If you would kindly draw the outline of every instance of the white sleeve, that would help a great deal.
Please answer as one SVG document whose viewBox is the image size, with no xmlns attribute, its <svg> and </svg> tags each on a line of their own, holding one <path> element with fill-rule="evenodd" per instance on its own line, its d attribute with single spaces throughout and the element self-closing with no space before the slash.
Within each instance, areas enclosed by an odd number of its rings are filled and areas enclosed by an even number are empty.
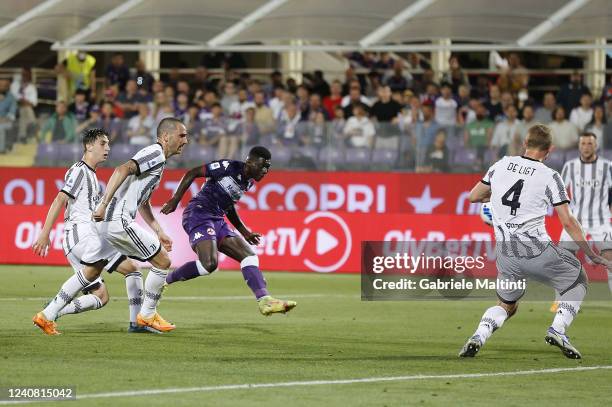
<svg viewBox="0 0 612 407">
<path fill-rule="evenodd" d="M 148 171 L 165 162 L 165 158 L 163 153 L 162 148 L 159 144 L 155 144 L 144 148 L 137 152 L 131 160 L 136 163 L 137 167 L 137 176 Z"/>
<path fill-rule="evenodd" d="M 65 182 L 63 186 L 60 191 L 64 193 L 74 200 L 78 192 L 85 177 L 85 173 L 83 168 L 75 166 L 68 171 L 65 176 Z"/>
</svg>

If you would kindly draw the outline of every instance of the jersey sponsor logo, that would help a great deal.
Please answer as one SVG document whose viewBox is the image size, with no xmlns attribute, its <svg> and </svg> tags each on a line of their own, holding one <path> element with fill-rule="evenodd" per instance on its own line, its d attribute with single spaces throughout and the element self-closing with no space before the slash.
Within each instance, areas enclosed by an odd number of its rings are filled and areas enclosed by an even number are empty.
<svg viewBox="0 0 612 407">
<path fill-rule="evenodd" d="M 240 200 L 244 191 L 241 189 L 239 184 L 230 176 L 227 176 L 220 179 L 218 183 L 234 202 Z"/>
</svg>

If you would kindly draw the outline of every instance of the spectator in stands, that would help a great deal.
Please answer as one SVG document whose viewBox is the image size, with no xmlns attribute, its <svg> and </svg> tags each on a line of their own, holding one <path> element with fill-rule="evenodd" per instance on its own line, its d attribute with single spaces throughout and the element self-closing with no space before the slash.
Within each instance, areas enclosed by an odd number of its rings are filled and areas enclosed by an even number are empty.
<svg viewBox="0 0 612 407">
<path fill-rule="evenodd" d="M 166 97 L 167 102 L 173 107 L 174 107 L 175 100 L 176 96 L 176 92 L 175 87 L 170 86 L 166 86 L 163 91 Z"/>
<path fill-rule="evenodd" d="M 486 150 L 490 146 L 495 125 L 493 121 L 488 117 L 487 110 L 482 103 L 478 101 L 475 107 L 476 119 L 465 126 L 464 135 L 464 146 L 476 149 L 478 162 L 478 166 L 482 169 L 484 161 L 484 154 Z"/>
<path fill-rule="evenodd" d="M 238 91 L 239 107 L 239 108 L 241 116 L 244 116 L 247 108 L 251 107 L 255 108 L 255 105 L 253 101 L 249 99 L 248 93 L 245 89 L 241 89 Z"/>
<path fill-rule="evenodd" d="M 138 86 L 135 79 L 129 79 L 126 83 L 124 91 L 119 94 L 117 101 L 124 113 L 124 119 L 130 119 L 139 114 L 139 104 L 147 102 L 146 100 L 140 92 L 138 92 Z"/>
<path fill-rule="evenodd" d="M 570 121 L 578 128 L 579 132 L 582 132 L 586 126 L 591 120 L 593 116 L 592 98 L 590 94 L 583 94 L 580 98 L 580 105 L 572 110 L 570 116 Z"/>
<path fill-rule="evenodd" d="M 106 83 L 104 85 L 108 87 L 114 85 L 118 85 L 119 91 L 124 91 L 126 83 L 130 77 L 129 69 L 125 62 L 123 54 L 118 52 L 114 54 L 111 58 L 111 63 L 106 67 L 105 78 Z"/>
<path fill-rule="evenodd" d="M 412 86 L 412 76 L 408 73 L 404 72 L 404 66 L 402 60 L 396 60 L 393 67 L 393 73 L 385 78 L 384 83 L 391 88 L 392 91 L 398 91 L 402 92 L 408 88 Z"/>
<path fill-rule="evenodd" d="M 185 125 L 187 130 L 187 133 L 192 136 L 197 138 L 200 133 L 202 123 L 199 119 L 199 106 L 195 104 L 191 104 L 188 109 L 187 112 L 181 119 Z"/>
<path fill-rule="evenodd" d="M 186 80 L 180 80 L 177 82 L 176 89 L 176 94 L 178 97 L 178 94 L 183 93 L 187 96 L 189 101 L 193 100 L 193 98 L 195 94 L 192 90 L 189 84 Z"/>
<path fill-rule="evenodd" d="M 441 97 L 437 98 L 435 102 L 435 120 L 445 131 L 448 137 L 455 137 L 455 128 L 457 121 L 457 117 L 458 105 L 456 101 L 452 96 L 452 92 L 451 85 L 447 83 L 442 83 L 441 88 Z"/>
<path fill-rule="evenodd" d="M 423 104 L 428 103 L 434 105 L 436 100 L 440 95 L 438 85 L 432 82 L 432 83 L 427 84 L 425 89 L 425 93 L 421 94 L 420 97 L 421 101 Z"/>
<path fill-rule="evenodd" d="M 565 111 L 569 112 L 580 104 L 581 97 L 585 94 L 591 94 L 590 89 L 582 83 L 582 75 L 578 71 L 574 71 L 570 77 L 570 82 L 562 85 L 561 86 L 557 95 L 557 100 L 560 105 L 564 107 Z"/>
<path fill-rule="evenodd" d="M 174 108 L 174 117 L 182 117 L 186 115 L 190 105 L 188 95 L 185 93 L 180 92 L 177 96 L 176 102 Z"/>
<path fill-rule="evenodd" d="M 302 138 L 302 143 L 306 146 L 322 147 L 325 143 L 327 138 L 327 119 L 323 113 L 323 111 L 320 111 L 315 114 L 314 118 L 306 123 L 306 128 L 304 136 Z"/>
<path fill-rule="evenodd" d="M 511 105 L 513 105 L 517 107 L 514 102 L 514 98 L 511 92 L 505 91 L 506 92 L 502 92 L 500 100 L 501 104 L 502 112 L 505 112 L 507 108 Z"/>
<path fill-rule="evenodd" d="M 413 95 L 408 97 L 408 102 L 401 112 L 400 112 L 398 124 L 401 131 L 407 134 L 411 131 L 413 125 L 419 121 L 423 121 L 423 113 L 421 107 L 421 102 L 418 96 Z"/>
<path fill-rule="evenodd" d="M 115 110 L 112 102 L 108 101 L 104 101 L 101 107 L 101 113 L 100 118 L 99 127 L 105 129 L 109 137 L 109 142 L 112 143 L 116 141 L 118 142 L 121 141 L 119 137 L 121 132 L 121 121 L 115 114 Z"/>
<path fill-rule="evenodd" d="M 558 106 L 553 112 L 554 121 L 549 124 L 549 126 L 553 135 L 553 145 L 557 148 L 563 150 L 569 150 L 577 147 L 579 134 L 578 129 L 574 124 L 567 120 L 566 112 L 564 106 Z"/>
<path fill-rule="evenodd" d="M 277 140 L 280 144 L 288 146 L 293 145 L 293 146 L 301 144 L 305 128 L 304 124 L 299 122 L 301 117 L 296 104 L 297 103 L 292 102 L 285 104 L 285 108 L 281 113 L 277 128 Z"/>
<path fill-rule="evenodd" d="M 554 119 L 552 114 L 556 106 L 556 99 L 554 93 L 550 92 L 545 92 L 543 99 L 543 105 L 535 110 L 535 121 L 544 124 L 548 124 Z"/>
<path fill-rule="evenodd" d="M 270 82 L 265 85 L 263 90 L 268 98 L 274 97 L 275 89 L 280 86 L 284 89 L 283 79 L 281 71 L 275 71 L 270 74 Z"/>
<path fill-rule="evenodd" d="M 503 116 L 503 110 L 501 102 L 501 93 L 499 87 L 496 85 L 492 85 L 489 90 L 489 97 L 488 101 L 486 101 L 484 105 L 488 111 L 489 118 L 494 121 L 496 121 Z"/>
<path fill-rule="evenodd" d="M 529 128 L 538 123 L 535 119 L 535 113 L 534 109 L 532 105 L 525 105 L 522 112 L 522 119 L 519 124 L 517 133 L 515 136 L 515 151 L 522 152 L 522 147 L 523 143 L 526 138 L 527 134 Z"/>
<path fill-rule="evenodd" d="M 600 148 L 602 149 L 608 146 L 606 138 L 606 132 L 607 122 L 604 107 L 601 105 L 596 105 L 593 109 L 593 113 L 591 121 L 585 126 L 585 132 L 589 132 L 595 134 L 597 139 L 599 143 Z"/>
<path fill-rule="evenodd" d="M 222 109 L 219 103 L 215 102 L 211 108 L 211 116 L 207 120 L 203 122 L 203 126 L 199 140 L 199 144 L 205 146 L 215 147 L 219 146 L 220 141 L 222 137 L 227 136 L 228 132 L 227 126 L 227 122 L 222 115 Z M 231 158 L 224 155 L 228 152 L 219 150 L 218 158 Z"/>
<path fill-rule="evenodd" d="M 453 94 L 457 94 L 460 85 L 468 85 L 469 83 L 466 73 L 462 69 L 460 65 L 458 57 L 456 55 L 452 55 L 449 59 L 449 70 L 444 74 L 441 81 L 450 84 Z"/>
<path fill-rule="evenodd" d="M 326 80 L 325 80 L 323 72 L 320 70 L 315 70 L 311 84 L 311 89 L 312 93 L 320 95 L 318 96 L 322 99 L 330 94 L 330 86 Z"/>
<path fill-rule="evenodd" d="M 200 107 L 200 112 L 199 117 L 201 122 L 206 122 L 212 115 L 212 109 L 214 104 L 218 103 L 217 97 L 215 92 L 209 90 L 209 91 L 204 92 L 203 96 L 197 101 Z"/>
<path fill-rule="evenodd" d="M 485 75 L 479 75 L 476 79 L 476 85 L 471 88 L 471 97 L 476 98 L 482 101 L 486 100 L 489 96 L 490 86 L 489 78 Z"/>
<path fill-rule="evenodd" d="M 364 109 L 368 109 L 370 104 L 368 99 L 363 95 L 361 93 L 361 88 L 358 81 L 353 81 L 350 87 L 348 95 L 344 96 L 342 100 L 341 105 L 344 109 L 344 117 L 347 119 L 353 115 L 353 109 L 355 105 L 360 104 L 364 105 Z"/>
<path fill-rule="evenodd" d="M 6 150 L 8 145 L 12 145 L 12 141 L 8 138 L 10 137 L 9 131 L 13 128 L 16 117 L 17 109 L 17 102 L 13 94 L 10 90 L 10 82 L 5 79 L 0 79 L 0 152 L 4 152 Z"/>
<path fill-rule="evenodd" d="M 428 172 L 450 172 L 449 162 L 450 156 L 446 143 L 446 135 L 443 130 L 439 130 L 436 135 L 433 144 L 428 149 L 426 154 L 425 165 L 424 171 Z"/>
<path fill-rule="evenodd" d="M 124 118 L 124 112 L 121 104 L 117 102 L 118 89 L 117 85 L 113 85 L 104 91 L 104 97 L 102 103 L 108 102 L 112 105 L 113 109 L 113 114 L 118 118 Z"/>
<path fill-rule="evenodd" d="M 153 92 L 152 88 L 155 81 L 154 77 L 147 71 L 143 60 L 137 60 L 135 64 L 135 70 L 134 75 L 131 76 L 136 82 L 140 93 L 144 95 L 150 94 Z"/>
<path fill-rule="evenodd" d="M 95 128 L 100 128 L 101 124 L 100 115 L 100 109 L 98 105 L 92 105 L 89 110 L 89 114 L 87 118 L 82 122 L 78 124 L 76 130 L 76 134 L 81 134 L 83 131 Z"/>
<path fill-rule="evenodd" d="M 297 104 L 298 108 L 301 113 L 299 114 L 303 114 L 307 111 L 309 103 L 310 93 L 307 87 L 303 84 L 299 85 L 296 92 L 297 100 Z"/>
<path fill-rule="evenodd" d="M 151 114 L 157 124 L 164 118 L 169 116 L 167 116 L 168 109 L 171 109 L 173 113 L 173 108 L 168 101 L 164 92 L 157 92 L 155 95 L 154 100 L 152 104 L 151 110 Z"/>
<path fill-rule="evenodd" d="M 258 144 L 260 142 L 261 134 L 257 125 L 255 121 L 255 107 L 248 107 L 245 112 L 244 120 L 243 120 L 241 128 L 242 134 L 242 141 L 244 145 L 251 146 Z"/>
<path fill-rule="evenodd" d="M 344 146 L 344 129 L 346 122 L 344 115 L 344 111 L 341 106 L 337 105 L 335 109 L 333 119 L 331 125 L 331 132 L 332 132 L 330 141 L 334 147 L 339 147 Z"/>
<path fill-rule="evenodd" d="M 275 121 L 272 109 L 266 105 L 265 100 L 265 95 L 263 91 L 259 91 L 254 95 L 255 111 L 255 120 L 260 130 L 263 134 L 267 134 L 273 132 L 275 127 Z"/>
<path fill-rule="evenodd" d="M 316 117 L 319 113 L 323 114 L 325 120 L 328 120 L 329 118 L 326 111 L 323 106 L 321 100 L 321 96 L 316 93 L 312 93 L 310 97 L 308 106 L 306 110 L 302 112 L 301 120 L 306 121 L 314 121 Z"/>
<path fill-rule="evenodd" d="M 439 126 L 434 119 L 434 105 L 429 101 L 427 101 L 422 104 L 421 110 L 423 115 L 423 119 L 413 123 L 412 128 L 413 139 L 412 140 L 416 148 L 416 172 L 424 172 L 427 170 L 426 165 L 426 158 L 427 152 L 434 141 L 436 135 L 440 129 Z"/>
<path fill-rule="evenodd" d="M 365 93 L 365 97 L 372 99 L 376 98 L 378 94 L 378 91 L 382 85 L 380 75 L 377 71 L 370 71 L 367 76 L 368 80 L 366 84 Z"/>
<path fill-rule="evenodd" d="M 458 86 L 457 95 L 457 99 L 458 107 L 461 108 L 469 105 L 470 99 L 472 99 L 469 94 L 471 94 L 469 85 L 463 85 L 463 84 Z"/>
<path fill-rule="evenodd" d="M 513 142 L 518 129 L 519 122 L 517 119 L 517 108 L 511 104 L 505 108 L 505 119 L 497 123 L 494 130 L 491 145 L 497 153 L 496 156 L 500 158 L 506 155 L 515 155 L 512 150 L 514 146 Z"/>
<path fill-rule="evenodd" d="M 379 88 L 378 95 L 378 101 L 371 107 L 371 115 L 379 122 L 390 122 L 397 123 L 399 115 L 401 111 L 401 105 L 396 101 L 391 99 L 391 88 L 386 85 Z"/>
<path fill-rule="evenodd" d="M 55 113 L 51 115 L 41 128 L 41 140 L 48 143 L 52 142 L 59 143 L 67 143 L 75 141 L 76 137 L 76 120 L 72 114 L 73 113 L 68 112 L 66 103 L 63 101 L 58 101 L 56 104 Z"/>
<path fill-rule="evenodd" d="M 278 119 L 284 107 L 285 99 L 285 95 L 286 93 L 283 85 L 280 85 L 274 88 L 273 97 L 269 100 L 268 105 L 272 110 L 275 120 L 279 120 Z"/>
<path fill-rule="evenodd" d="M 68 85 L 69 95 L 70 99 L 74 95 L 77 89 L 82 89 L 88 92 L 88 99 L 92 100 L 96 100 L 95 78 L 96 76 L 95 69 L 96 60 L 93 56 L 82 51 L 80 51 L 75 54 L 69 54 L 67 58 L 62 63 L 57 66 L 58 73 L 66 79 Z"/>
<path fill-rule="evenodd" d="M 522 65 L 521 60 L 519 54 L 513 52 L 508 55 L 508 67 L 510 83 L 510 92 L 514 95 L 518 94 L 522 90 L 527 89 L 529 78 L 526 68 Z"/>
<path fill-rule="evenodd" d="M 205 133 L 209 138 L 211 133 L 218 135 L 218 149 L 217 154 L 219 158 L 235 159 L 240 143 L 240 135 L 237 128 L 230 129 L 228 120 L 223 115 L 223 111 L 221 106 L 219 103 L 215 103 L 212 108 L 212 118 L 207 121 L 204 125 Z"/>
<path fill-rule="evenodd" d="M 127 127 L 127 138 L 129 144 L 146 146 L 151 144 L 155 141 L 152 137 L 154 123 L 154 119 L 150 114 L 150 110 L 148 105 L 144 103 L 141 103 L 137 105 L 138 107 L 138 114 L 129 119 Z"/>
<path fill-rule="evenodd" d="M 38 93 L 35 85 L 32 83 L 31 70 L 27 68 L 23 68 L 20 75 L 16 75 L 10 87 L 12 93 L 17 102 L 19 115 L 18 124 L 18 140 L 25 143 L 29 135 L 32 134 L 32 129 L 37 125 L 36 116 L 34 110 L 38 102 Z"/>
<path fill-rule="evenodd" d="M 353 116 L 347 120 L 344 130 L 344 134 L 348 145 L 352 147 L 365 148 L 373 148 L 374 139 L 376 132 L 374 125 L 367 115 L 366 108 L 363 104 L 358 103 L 353 106 Z"/>
<path fill-rule="evenodd" d="M 87 99 L 87 92 L 82 89 L 78 89 L 75 94 L 73 103 L 69 104 L 68 110 L 74 115 L 78 125 L 88 120 L 91 107 L 92 107 L 91 103 Z"/>
<path fill-rule="evenodd" d="M 224 112 L 228 114 L 232 114 L 232 112 L 239 110 L 239 100 L 238 96 L 236 92 L 236 85 L 232 82 L 226 82 L 223 87 L 223 95 L 221 98 L 220 103 Z"/>
</svg>

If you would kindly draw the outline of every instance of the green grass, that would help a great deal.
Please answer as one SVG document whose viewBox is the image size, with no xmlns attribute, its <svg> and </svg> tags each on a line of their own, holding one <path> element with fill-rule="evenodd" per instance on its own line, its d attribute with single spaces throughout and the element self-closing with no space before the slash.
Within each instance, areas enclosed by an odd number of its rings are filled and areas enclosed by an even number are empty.
<svg viewBox="0 0 612 407">
<path fill-rule="evenodd" d="M 297 273 L 266 273 L 271 293 L 298 300 L 298 307 L 286 316 L 261 317 L 239 272 L 223 272 L 169 287 L 159 311 L 179 327 L 174 332 L 162 335 L 128 335 L 125 331 L 128 314 L 123 278 L 117 275 L 105 276 L 112 299 L 104 309 L 83 314 L 65 316 L 59 321 L 60 337 L 47 337 L 31 324 L 30 318 L 45 303 L 39 297 L 52 297 L 71 272 L 66 268 L 0 266 L 0 304 L 2 327 L 0 334 L 0 386 L 51 385 L 76 385 L 78 394 L 221 385 L 419 375 L 435 375 L 533 370 L 582 366 L 612 365 L 610 346 L 612 307 L 609 302 L 586 302 L 571 329 L 572 340 L 585 356 L 582 361 L 567 360 L 558 350 L 545 344 L 542 338 L 552 318 L 546 302 L 523 302 L 517 315 L 498 331 L 475 359 L 459 360 L 456 354 L 490 303 L 470 301 L 361 302 L 358 275 L 328 275 Z M 68 405 L 188 406 L 193 405 L 305 406 L 328 405 L 356 406 L 455 405 L 488 405 L 521 406 L 526 404 L 582 406 L 599 405 L 609 396 L 612 369 L 535 375 L 474 378 L 439 378 L 389 382 L 227 390 L 130 397 L 88 399 Z M 236 299 L 214 299 L 220 296 L 236 296 Z M 204 297 L 187 300 L 179 297 Z M 48 405 L 66 405 L 60 401 Z"/>
</svg>

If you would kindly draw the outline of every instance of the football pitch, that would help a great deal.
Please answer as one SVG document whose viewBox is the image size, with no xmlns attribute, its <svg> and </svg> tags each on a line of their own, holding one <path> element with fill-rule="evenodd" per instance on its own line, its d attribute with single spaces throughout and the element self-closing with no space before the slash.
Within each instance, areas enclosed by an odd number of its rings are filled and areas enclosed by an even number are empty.
<svg viewBox="0 0 612 407">
<path fill-rule="evenodd" d="M 81 401 L 47 403 L 43 405 L 218 406 L 314 406 L 318 405 L 384 406 L 429 405 L 511 406 L 528 405 L 583 406 L 604 404 L 612 388 L 612 304 L 608 301 L 586 302 L 568 333 L 585 358 L 579 361 L 566 359 L 559 350 L 544 343 L 544 334 L 552 319 L 548 302 L 522 302 L 517 314 L 495 333 L 475 359 L 459 359 L 456 355 L 491 302 L 450 301 L 361 302 L 359 275 L 300 273 L 265 273 L 272 296 L 297 300 L 298 307 L 285 316 L 261 317 L 240 272 L 218 272 L 210 276 L 170 286 L 159 306 L 160 314 L 177 325 L 176 331 L 162 335 L 126 334 L 128 311 L 123 276 L 105 275 L 111 299 L 104 309 L 61 318 L 57 323 L 62 336 L 46 337 L 30 320 L 57 291 L 60 285 L 72 272 L 66 267 L 0 266 L 0 306 L 2 326 L 0 333 L 0 387 L 27 386 L 74 386 Z"/>
</svg>

